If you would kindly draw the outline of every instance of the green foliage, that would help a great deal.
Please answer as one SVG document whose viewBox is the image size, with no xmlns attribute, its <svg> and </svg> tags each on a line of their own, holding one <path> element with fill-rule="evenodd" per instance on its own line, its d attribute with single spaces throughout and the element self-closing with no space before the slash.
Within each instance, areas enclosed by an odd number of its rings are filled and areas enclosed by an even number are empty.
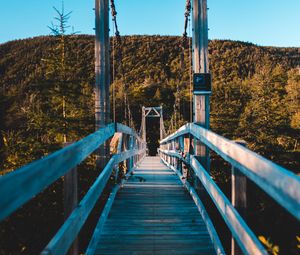
<svg viewBox="0 0 300 255">
<path fill-rule="evenodd" d="M 56 36 L 47 38 L 51 43 L 47 49 L 47 42 L 43 47 L 39 45 L 41 51 L 37 51 L 29 47 L 27 54 L 30 60 L 25 58 L 25 63 L 23 69 L 31 68 L 31 61 L 36 63 L 28 77 L 24 77 L 28 82 L 20 81 L 20 84 L 15 84 L 4 74 L 4 81 L 7 77 L 11 84 L 3 82 L 1 93 L 3 100 L 1 106 L 4 111 L 1 117 L 3 120 L 1 127 L 3 144 L 1 148 L 2 163 L 0 168 L 4 168 L 3 173 L 19 167 L 62 147 L 63 142 L 66 142 L 67 136 L 69 141 L 73 141 L 83 137 L 93 130 L 93 92 L 92 87 L 89 82 L 81 76 L 82 69 L 78 67 L 82 64 L 79 54 L 73 54 L 75 45 L 73 35 L 69 36 L 65 34 L 68 28 L 67 23 L 70 13 L 64 14 L 63 8 L 61 12 L 55 9 L 58 16 L 56 17 L 57 25 L 53 24 L 51 30 Z M 18 72 L 22 76 L 26 71 Z M 25 42 L 25 49 L 29 42 Z"/>
<path fill-rule="evenodd" d="M 10 42 L 0 45 L 0 106 L 1 110 L 0 121 L 1 134 L 0 139 L 1 150 L 0 159 L 1 169 L 11 170 L 61 147 L 63 135 L 67 134 L 69 141 L 77 140 L 93 131 L 94 113 L 93 89 L 94 81 L 94 38 L 90 36 L 73 34 L 66 36 L 65 21 L 69 15 L 57 10 L 57 23 L 52 26 L 55 36 L 40 37 Z M 218 133 L 231 139 L 243 138 L 251 143 L 251 148 L 271 158 L 281 154 L 276 159 L 280 163 L 292 168 L 297 168 L 298 163 L 296 159 L 299 146 L 299 77 L 297 70 L 293 70 L 300 61 L 298 48 L 289 48 L 261 47 L 248 43 L 218 40 L 209 43 L 210 65 L 213 76 L 213 91 L 211 99 L 211 128 Z M 127 93 L 137 130 L 141 119 L 141 106 L 163 105 L 167 130 L 172 124 L 174 128 L 190 119 L 189 70 L 188 50 L 186 50 L 183 65 L 180 58 L 182 51 L 180 47 L 181 38 L 168 36 L 123 36 L 124 46 L 122 51 L 126 80 L 129 87 Z M 114 82 L 116 95 L 116 120 L 124 123 L 124 89 L 120 69 L 120 61 L 116 61 Z M 5 147 L 3 136 L 15 133 L 29 148 L 25 156 L 20 153 L 23 149 L 18 143 Z M 175 115 L 174 110 L 177 84 L 180 88 L 179 94 L 180 102 Z M 158 125 L 149 139 L 158 140 Z M 14 163 L 7 158 L 17 155 Z M 62 112 L 65 104 L 65 118 Z"/>
<path fill-rule="evenodd" d="M 286 87 L 287 95 L 287 104 L 289 105 L 288 110 L 291 115 L 291 127 L 299 130 L 300 128 L 300 69 L 293 69 L 288 72 L 288 83 Z"/>
<path fill-rule="evenodd" d="M 285 86 L 287 82 L 287 73 L 280 65 L 274 69 L 268 66 L 265 66 L 260 73 L 255 74 L 251 80 L 247 81 L 250 92 L 251 99 L 247 104 L 240 120 L 240 128 L 246 140 L 256 144 L 255 145 L 254 149 L 259 150 L 261 152 L 273 151 L 280 145 L 277 140 L 280 135 L 289 135 L 289 116 L 287 113 L 287 106 L 284 101 L 286 93 L 285 92 Z"/>
</svg>

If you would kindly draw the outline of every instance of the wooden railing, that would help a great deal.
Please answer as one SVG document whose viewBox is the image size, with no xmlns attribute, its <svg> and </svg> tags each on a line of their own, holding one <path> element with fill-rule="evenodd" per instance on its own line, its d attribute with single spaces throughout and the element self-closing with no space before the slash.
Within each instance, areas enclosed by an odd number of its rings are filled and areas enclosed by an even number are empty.
<svg viewBox="0 0 300 255">
<path fill-rule="evenodd" d="M 191 150 L 183 156 L 184 146 L 184 139 L 195 140 L 199 140 L 208 147 L 215 152 L 232 165 L 234 174 L 248 178 L 251 180 L 297 219 L 300 220 L 300 177 L 270 161 L 240 145 L 216 134 L 195 124 L 190 123 L 182 127 L 177 131 L 161 141 L 159 150 L 161 157 L 165 163 L 180 174 L 182 163 L 192 169 L 195 174 L 202 184 L 216 206 L 231 232 L 234 239 L 244 254 L 268 254 L 260 242 L 241 216 L 242 213 L 238 211 L 234 201 L 230 202 L 198 160 Z M 245 189 L 238 193 L 236 189 L 244 185 L 238 185 L 234 183 L 232 193 L 240 195 L 239 199 L 246 199 Z M 235 182 L 241 179 L 236 178 Z"/>
<path fill-rule="evenodd" d="M 0 203 L 0 220 L 4 219 L 47 187 L 61 177 L 73 169 L 90 155 L 117 132 L 124 136 L 123 140 L 126 144 L 124 151 L 119 145 L 117 153 L 113 155 L 84 197 L 71 213 L 62 226 L 43 251 L 42 254 L 65 254 L 69 249 L 96 203 L 103 191 L 112 173 L 114 168 L 118 168 L 119 163 L 127 160 L 127 168 L 130 169 L 144 156 L 146 150 L 146 146 L 141 138 L 130 128 L 121 124 L 113 123 L 101 129 L 79 141 L 68 146 L 39 160 L 35 161 L 8 174 L 0 177 L 0 192 L 1 196 Z"/>
</svg>

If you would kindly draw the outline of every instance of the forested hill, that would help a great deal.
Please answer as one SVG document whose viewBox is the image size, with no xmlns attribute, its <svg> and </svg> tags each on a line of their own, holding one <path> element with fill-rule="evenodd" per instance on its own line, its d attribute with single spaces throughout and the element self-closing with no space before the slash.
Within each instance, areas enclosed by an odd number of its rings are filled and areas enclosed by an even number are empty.
<svg viewBox="0 0 300 255">
<path fill-rule="evenodd" d="M 1 152 L 0 169 L 11 170 L 60 147 L 63 133 L 68 134 L 68 140 L 76 140 L 93 131 L 93 117 L 94 51 L 94 37 L 85 35 L 68 36 L 65 41 L 64 68 L 58 64 L 61 58 L 60 51 L 60 40 L 56 37 L 39 37 L 9 42 L 0 45 L 0 106 Z M 211 128 L 231 139 L 242 138 L 246 140 L 251 148 L 291 168 L 296 169 L 298 162 L 296 161 L 299 145 L 300 114 L 299 109 L 299 73 L 296 68 L 300 63 L 300 48 L 261 47 L 249 43 L 219 40 L 214 40 L 209 43 L 210 66 L 213 77 L 213 92 L 211 100 Z M 187 48 L 182 59 L 181 38 L 168 36 L 125 36 L 123 40 L 123 60 L 129 101 L 137 129 L 140 122 L 140 110 L 142 105 L 163 105 L 167 124 L 176 128 L 189 118 L 189 52 Z M 124 82 L 121 77 L 119 56 L 113 56 L 114 68 L 116 72 L 113 78 L 116 89 L 116 103 L 117 121 L 122 123 L 124 114 Z M 62 118 L 62 97 L 66 104 L 66 118 Z M 176 97 L 178 103 L 175 108 L 178 115 L 174 116 L 174 104 Z"/>
</svg>

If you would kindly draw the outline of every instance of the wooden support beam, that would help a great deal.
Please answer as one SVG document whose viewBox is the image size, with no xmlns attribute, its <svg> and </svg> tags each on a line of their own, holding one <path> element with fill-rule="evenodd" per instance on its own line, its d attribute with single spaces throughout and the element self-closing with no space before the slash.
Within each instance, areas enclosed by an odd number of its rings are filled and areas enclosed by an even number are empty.
<svg viewBox="0 0 300 255">
<path fill-rule="evenodd" d="M 102 127 L 109 123 L 109 85 L 110 83 L 109 74 L 110 67 L 109 60 L 109 5 L 108 0 L 95 0 L 95 30 L 96 34 L 95 39 L 95 87 L 94 91 L 95 95 L 95 129 L 97 130 Z M 109 141 L 100 147 L 96 154 L 97 159 L 96 160 L 97 167 L 103 169 L 107 162 L 109 157 Z"/>
<path fill-rule="evenodd" d="M 145 143 L 146 143 L 146 117 L 145 108 L 143 105 L 142 110 L 142 138 Z"/>
<path fill-rule="evenodd" d="M 64 177 L 64 218 L 65 220 L 69 217 L 72 212 L 76 207 L 78 202 L 78 190 L 77 171 L 77 167 L 67 173 Z M 79 254 L 78 243 L 78 238 L 76 238 L 73 243 L 68 253 L 70 255 L 77 255 Z"/>
<path fill-rule="evenodd" d="M 64 218 L 65 220 L 69 217 L 72 212 L 76 207 L 78 203 L 78 188 L 77 171 L 77 167 L 75 167 L 64 175 L 63 182 L 63 196 L 64 214 Z M 79 254 L 78 245 L 78 238 L 76 238 L 73 243 L 68 253 L 70 255 L 77 255 Z M 63 144 L 65 148 L 73 143 L 67 142 Z"/>
<path fill-rule="evenodd" d="M 232 204 L 239 213 L 243 218 L 244 219 L 246 219 L 247 203 L 247 180 L 246 176 L 241 173 L 240 170 L 232 166 L 232 173 L 231 177 L 232 187 L 232 193 L 231 198 Z M 232 236 L 231 245 L 231 255 L 243 255 L 242 251 L 233 237 Z M 238 140 L 240 141 L 235 141 L 236 143 L 245 147 L 247 146 L 246 142 L 242 140 Z"/>
<path fill-rule="evenodd" d="M 160 139 L 161 141 L 164 137 L 163 130 L 163 124 L 164 126 L 163 121 L 163 111 L 161 106 L 160 115 Z"/>
<path fill-rule="evenodd" d="M 134 138 L 135 137 L 131 136 L 129 138 L 129 150 L 133 150 L 134 148 Z M 133 168 L 134 164 L 134 157 L 130 157 L 132 158 L 129 158 L 129 166 L 128 171 L 129 171 Z"/>
<path fill-rule="evenodd" d="M 118 140 L 118 142 L 116 154 L 120 154 L 122 152 L 123 140 L 123 135 L 121 132 Z M 119 164 L 120 163 L 116 164 L 115 169 L 115 182 L 118 183 L 119 175 Z"/>
<path fill-rule="evenodd" d="M 193 0 L 192 10 L 193 32 L 193 36 L 192 40 L 193 44 L 193 73 L 209 73 L 208 48 L 208 34 L 207 11 L 207 0 Z M 197 123 L 203 127 L 209 129 L 210 107 L 210 94 L 206 92 L 200 93 L 198 92 L 197 94 L 193 93 L 193 122 Z M 210 171 L 210 165 L 209 150 L 206 146 L 195 140 L 195 155 L 199 156 L 199 159 L 201 163 L 208 172 Z"/>
</svg>

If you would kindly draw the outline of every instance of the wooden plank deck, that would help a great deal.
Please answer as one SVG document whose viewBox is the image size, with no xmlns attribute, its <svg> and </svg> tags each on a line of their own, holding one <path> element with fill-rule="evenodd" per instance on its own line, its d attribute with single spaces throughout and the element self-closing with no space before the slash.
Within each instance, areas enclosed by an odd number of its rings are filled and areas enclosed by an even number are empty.
<svg viewBox="0 0 300 255">
<path fill-rule="evenodd" d="M 97 245 L 96 254 L 120 254 L 124 255 L 129 254 L 192 254 L 215 254 L 214 248 L 206 227 L 192 199 L 181 183 L 176 174 L 161 163 L 159 157 L 146 157 L 117 195 Z"/>
</svg>

